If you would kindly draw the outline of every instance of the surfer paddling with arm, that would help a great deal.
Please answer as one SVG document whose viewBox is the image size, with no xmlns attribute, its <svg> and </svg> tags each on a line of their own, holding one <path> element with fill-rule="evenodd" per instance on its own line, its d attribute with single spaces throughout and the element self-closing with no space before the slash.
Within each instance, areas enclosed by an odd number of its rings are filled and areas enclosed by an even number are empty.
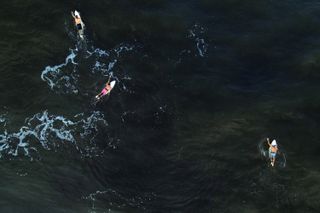
<svg viewBox="0 0 320 213">
<path fill-rule="evenodd" d="M 274 166 L 276 158 L 277 152 L 278 152 L 278 148 L 277 143 L 275 139 L 270 143 L 269 137 L 268 139 L 267 137 L 267 142 L 269 146 L 269 157 L 271 161 L 271 165 Z"/>
<path fill-rule="evenodd" d="M 113 88 L 115 84 L 115 81 L 110 82 L 111 76 L 110 76 L 106 84 L 105 85 L 105 86 L 99 94 L 94 97 L 98 100 L 104 96 L 110 93 Z"/>
</svg>

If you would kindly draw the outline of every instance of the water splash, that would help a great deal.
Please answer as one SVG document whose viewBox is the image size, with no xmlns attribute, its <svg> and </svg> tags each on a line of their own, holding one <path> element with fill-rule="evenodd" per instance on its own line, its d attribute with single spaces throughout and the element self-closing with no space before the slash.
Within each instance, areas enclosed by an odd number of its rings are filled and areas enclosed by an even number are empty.
<svg viewBox="0 0 320 213">
<path fill-rule="evenodd" d="M 261 140 L 258 144 L 258 150 L 262 158 L 267 158 L 269 157 L 268 150 L 266 147 L 265 143 L 266 141 L 266 139 Z"/>
</svg>

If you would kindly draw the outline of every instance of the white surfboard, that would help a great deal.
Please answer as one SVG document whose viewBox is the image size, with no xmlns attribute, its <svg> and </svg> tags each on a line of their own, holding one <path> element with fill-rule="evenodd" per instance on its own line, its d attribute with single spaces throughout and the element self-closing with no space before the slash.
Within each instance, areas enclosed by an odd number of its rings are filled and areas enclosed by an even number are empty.
<svg viewBox="0 0 320 213">
<path fill-rule="evenodd" d="M 258 148 L 260 153 L 262 157 L 262 158 L 267 160 L 268 164 L 270 164 L 270 150 L 271 149 L 267 148 L 267 144 L 266 144 L 265 140 L 261 140 L 258 144 Z M 281 147 L 279 147 L 279 151 L 277 155 L 276 156 L 275 166 L 278 167 L 282 168 L 286 167 L 286 155 L 284 151 Z"/>
<path fill-rule="evenodd" d="M 76 10 L 75 9 L 74 15 L 77 16 L 81 17 L 79 12 Z"/>
<path fill-rule="evenodd" d="M 114 80 L 110 82 L 111 89 L 109 90 L 107 94 L 109 94 L 114 87 L 116 83 L 116 81 Z"/>
<path fill-rule="evenodd" d="M 105 96 L 108 96 L 109 95 L 111 91 L 114 87 L 116 83 L 116 81 L 111 81 L 110 84 L 111 89 L 103 96 L 98 98 L 97 96 L 99 95 L 96 96 L 93 103 L 94 105 L 98 103 L 101 99 L 102 98 Z"/>
<path fill-rule="evenodd" d="M 83 22 L 81 20 L 81 30 L 78 30 L 79 37 L 82 39 L 84 39 L 84 26 L 85 26 Z M 80 13 L 76 10 L 75 9 L 74 14 L 75 16 L 79 16 L 81 19 Z"/>
</svg>

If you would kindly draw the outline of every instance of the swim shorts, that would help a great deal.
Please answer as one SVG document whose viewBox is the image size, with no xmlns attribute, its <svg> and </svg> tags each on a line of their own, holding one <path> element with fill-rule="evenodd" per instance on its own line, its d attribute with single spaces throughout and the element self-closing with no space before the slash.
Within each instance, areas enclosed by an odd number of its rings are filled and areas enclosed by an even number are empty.
<svg viewBox="0 0 320 213">
<path fill-rule="evenodd" d="M 82 29 L 82 25 L 81 24 L 77 24 L 77 29 L 80 30 Z"/>
<path fill-rule="evenodd" d="M 108 91 L 104 88 L 101 92 L 103 96 L 106 95 Z"/>
<path fill-rule="evenodd" d="M 275 158 L 276 157 L 276 153 L 275 152 L 271 152 L 270 154 L 270 158 Z"/>
</svg>

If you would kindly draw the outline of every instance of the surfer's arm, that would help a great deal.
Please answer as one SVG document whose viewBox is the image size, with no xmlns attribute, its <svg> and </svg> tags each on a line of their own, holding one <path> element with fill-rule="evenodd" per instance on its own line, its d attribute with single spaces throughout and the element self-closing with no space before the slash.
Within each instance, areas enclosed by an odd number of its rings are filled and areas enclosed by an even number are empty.
<svg viewBox="0 0 320 213">
<path fill-rule="evenodd" d="M 106 84 L 107 86 L 109 84 L 111 79 L 111 75 L 110 75 L 108 80 Z"/>
<path fill-rule="evenodd" d="M 267 142 L 269 146 L 271 146 L 269 138 L 267 138 Z"/>
<path fill-rule="evenodd" d="M 72 10 L 71 13 L 71 14 L 74 19 L 75 19 L 75 16 Z"/>
</svg>

